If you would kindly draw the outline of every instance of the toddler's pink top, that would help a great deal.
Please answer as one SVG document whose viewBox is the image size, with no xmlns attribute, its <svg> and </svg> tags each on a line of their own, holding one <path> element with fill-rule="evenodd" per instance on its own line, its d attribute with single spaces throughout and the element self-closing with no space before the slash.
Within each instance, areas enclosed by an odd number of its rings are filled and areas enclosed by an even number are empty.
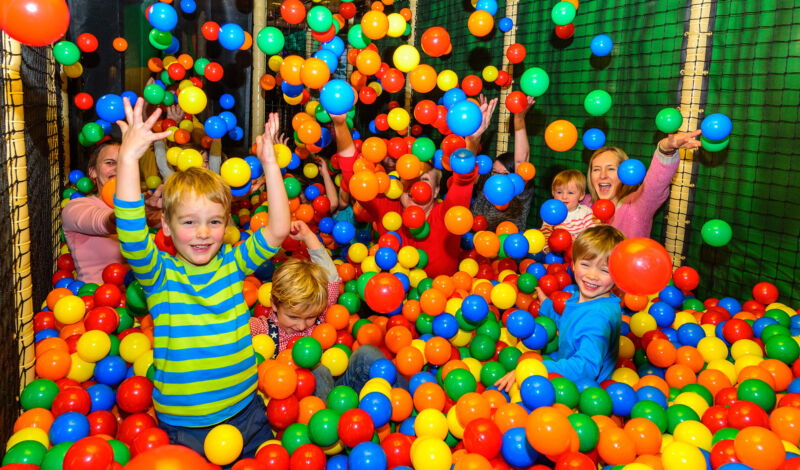
<svg viewBox="0 0 800 470">
<path fill-rule="evenodd" d="M 74 261 L 78 276 L 78 280 L 88 283 L 102 283 L 102 272 L 106 266 L 112 263 L 126 263 L 120 251 L 120 246 L 116 233 L 110 234 L 107 229 L 107 219 L 115 211 L 100 198 L 93 196 L 72 199 L 62 210 L 62 220 L 65 237 Z"/>
</svg>

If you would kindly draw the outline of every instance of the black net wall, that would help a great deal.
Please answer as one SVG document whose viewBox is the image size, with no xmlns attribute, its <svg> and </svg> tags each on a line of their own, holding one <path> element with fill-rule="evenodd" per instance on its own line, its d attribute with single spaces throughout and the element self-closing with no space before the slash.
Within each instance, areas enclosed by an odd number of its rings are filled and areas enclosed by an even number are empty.
<svg viewBox="0 0 800 470">
<path fill-rule="evenodd" d="M 800 189 L 797 140 L 800 135 L 797 124 L 800 98 L 800 20 L 797 1 L 770 1 L 766 2 L 716 2 L 712 31 L 713 51 L 708 68 L 709 83 L 704 115 L 723 113 L 732 118 L 733 130 L 728 148 L 718 153 L 703 152 L 697 156 L 694 212 L 687 236 L 687 256 L 689 263 L 701 273 L 701 290 L 711 295 L 750 298 L 751 287 L 759 281 L 771 281 L 780 289 L 780 300 L 795 306 L 800 302 L 800 290 L 796 286 L 800 273 L 798 254 L 800 250 L 800 214 L 797 210 L 795 197 Z M 715 248 L 703 243 L 700 229 L 708 219 L 723 219 L 731 225 L 734 237 L 727 246 Z"/>
</svg>

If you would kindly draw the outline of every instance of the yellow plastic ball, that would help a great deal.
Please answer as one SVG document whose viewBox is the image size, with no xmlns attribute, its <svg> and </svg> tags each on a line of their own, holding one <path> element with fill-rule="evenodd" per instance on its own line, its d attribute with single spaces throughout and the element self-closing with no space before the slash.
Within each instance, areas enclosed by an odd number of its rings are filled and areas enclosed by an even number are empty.
<svg viewBox="0 0 800 470">
<path fill-rule="evenodd" d="M 445 312 L 455 316 L 461 307 L 463 300 L 457 297 L 454 297 L 447 300 L 445 307 Z"/>
<path fill-rule="evenodd" d="M 283 57 L 276 55 L 275 56 L 271 56 L 268 61 L 268 65 L 269 69 L 273 72 L 279 72 L 281 64 L 283 63 Z"/>
<path fill-rule="evenodd" d="M 420 64 L 420 55 L 418 50 L 413 46 L 405 44 L 398 47 L 393 54 L 393 61 L 396 68 L 405 73 L 411 72 L 413 70 Z"/>
<path fill-rule="evenodd" d="M 632 340 L 625 336 L 621 336 L 620 338 L 619 357 L 625 359 L 629 359 L 633 358 L 635 351 L 635 346 Z"/>
<path fill-rule="evenodd" d="M 709 407 L 708 402 L 700 395 L 694 392 L 683 392 L 678 395 L 673 402 L 673 404 L 681 404 L 687 406 L 696 412 L 701 418 L 704 413 Z"/>
<path fill-rule="evenodd" d="M 386 16 L 389 24 L 387 32 L 387 35 L 394 38 L 401 37 L 404 33 L 406 29 L 407 23 L 404 17 L 398 13 L 392 13 Z M 400 69 L 405 72 L 408 71 Z"/>
<path fill-rule="evenodd" d="M 195 83 L 188 79 L 184 79 L 182 80 L 181 80 L 178 86 L 178 88 L 179 92 L 191 87 L 195 87 Z"/>
<path fill-rule="evenodd" d="M 402 216 L 398 213 L 394 211 L 389 211 L 383 216 L 382 221 L 383 226 L 386 230 L 391 231 L 397 231 L 402 225 Z M 406 247 L 408 248 L 415 249 L 412 247 Z M 413 265 L 408 267 L 413 267 Z M 398 257 L 399 259 L 399 252 Z"/>
<path fill-rule="evenodd" d="M 261 285 L 258 290 L 258 300 L 261 305 L 265 307 L 271 307 L 271 297 L 272 283 L 268 282 Z"/>
<path fill-rule="evenodd" d="M 57 301 L 53 308 L 53 313 L 57 321 L 65 325 L 77 323 L 83 319 L 86 309 L 83 299 L 74 295 L 70 295 L 62 298 Z"/>
<path fill-rule="evenodd" d="M 243 446 L 243 439 L 239 430 L 234 426 L 227 424 L 221 424 L 213 428 L 207 435 L 204 442 L 204 447 L 205 457 L 211 462 L 218 465 L 223 466 L 227 465 L 235 461 L 241 453 Z"/>
<path fill-rule="evenodd" d="M 468 345 L 471 340 L 473 336 L 472 332 L 469 332 L 459 329 L 455 336 L 450 339 L 451 344 L 457 347 L 462 347 Z"/>
<path fill-rule="evenodd" d="M 170 147 L 166 152 L 166 158 L 168 163 L 173 166 L 178 166 L 178 158 L 181 153 L 183 149 L 179 147 Z"/>
<path fill-rule="evenodd" d="M 402 246 L 398 252 L 398 263 L 402 266 L 406 268 L 410 269 L 416 266 L 419 262 L 419 251 L 415 247 L 409 246 Z M 402 216 L 401 221 L 402 223 Z"/>
<path fill-rule="evenodd" d="M 351 262 L 358 264 L 364 261 L 364 260 L 368 255 L 368 250 L 366 246 L 362 243 L 355 243 L 350 246 L 347 252 L 348 257 Z"/>
<path fill-rule="evenodd" d="M 414 448 L 411 453 L 411 457 L 413 468 L 417 469 L 434 470 L 450 470 L 452 463 L 452 454 L 448 445 L 442 440 L 431 437 L 423 439 L 416 439 Z"/>
<path fill-rule="evenodd" d="M 107 356 L 111 348 L 111 340 L 106 332 L 98 330 L 89 330 L 82 334 L 77 343 L 76 348 L 77 354 L 85 361 L 94 363 Z"/>
<path fill-rule="evenodd" d="M 315 116 L 316 110 L 318 105 L 320 104 L 319 101 L 314 100 L 310 100 L 305 106 L 304 111 L 311 116 Z"/>
<path fill-rule="evenodd" d="M 71 365 L 67 377 L 76 381 L 82 383 L 90 379 L 94 374 L 95 363 L 85 361 L 76 353 L 71 354 Z"/>
<path fill-rule="evenodd" d="M 428 277 L 426 272 L 423 269 L 417 268 L 412 270 L 410 276 L 409 274 L 409 279 L 411 287 L 417 287 L 420 282 L 424 279 Z"/>
<path fill-rule="evenodd" d="M 459 263 L 459 270 L 468 274 L 473 277 L 477 275 L 479 269 L 479 265 L 477 261 L 470 258 L 466 258 Z"/>
<path fill-rule="evenodd" d="M 736 384 L 738 375 L 736 372 L 735 365 L 725 359 L 713 359 L 715 360 L 709 361 L 706 368 L 712 370 L 716 370 L 722 372 L 729 380 L 732 384 Z"/>
<path fill-rule="evenodd" d="M 253 347 L 255 352 L 261 354 L 265 359 L 269 359 L 273 357 L 275 352 L 276 346 L 275 342 L 269 335 L 265 334 L 260 334 L 253 337 Z"/>
<path fill-rule="evenodd" d="M 501 271 L 498 275 L 497 280 L 501 282 L 503 282 L 507 276 L 518 274 L 513 270 L 508 269 Z"/>
<path fill-rule="evenodd" d="M 453 71 L 448 69 L 443 71 L 438 75 L 437 80 L 437 85 L 439 89 L 443 91 L 447 91 L 457 86 L 458 86 L 458 75 Z"/>
<path fill-rule="evenodd" d="M 480 374 L 482 366 L 481 362 L 474 358 L 469 358 L 469 357 L 462 360 L 468 367 L 470 372 L 477 381 L 481 380 L 480 379 Z"/>
<path fill-rule="evenodd" d="M 690 444 L 683 442 L 674 441 L 664 449 L 661 460 L 664 470 L 675 470 L 698 469 L 706 468 L 706 461 L 701 451 L 696 447 Z"/>
<path fill-rule="evenodd" d="M 306 163 L 303 167 L 303 173 L 305 177 L 311 179 L 316 178 L 319 174 L 319 168 L 316 164 L 312 163 Z"/>
<path fill-rule="evenodd" d="M 396 179 L 391 179 L 390 182 L 389 187 L 385 193 L 388 198 L 394 200 L 399 199 L 403 192 L 403 187 L 400 181 Z"/>
<path fill-rule="evenodd" d="M 80 62 L 76 62 L 75 64 L 63 66 L 64 71 L 68 78 L 78 78 L 82 75 L 83 71 L 83 67 Z"/>
<path fill-rule="evenodd" d="M 149 338 L 144 334 L 139 332 L 135 332 L 127 335 L 122 339 L 119 345 L 119 354 L 127 363 L 133 363 L 139 356 L 152 349 Z"/>
<path fill-rule="evenodd" d="M 294 105 L 298 105 L 302 102 L 303 98 L 304 98 L 302 94 L 299 95 L 295 97 L 291 97 L 285 94 L 283 94 L 284 101 L 288 104 L 294 106 Z"/>
<path fill-rule="evenodd" d="M 154 190 L 158 188 L 162 183 L 162 180 L 160 176 L 156 175 L 151 175 L 146 178 L 146 185 L 148 189 Z"/>
<path fill-rule="evenodd" d="M 133 364 L 134 374 L 137 376 L 146 376 L 148 370 L 153 363 L 154 359 L 152 350 L 146 352 L 139 356 Z"/>
<path fill-rule="evenodd" d="M 511 335 L 507 328 L 503 327 L 500 332 L 500 340 L 508 345 L 513 347 L 517 344 L 519 340 L 515 336 Z"/>
<path fill-rule="evenodd" d="M 180 171 L 184 171 L 192 167 L 203 167 L 204 163 L 204 160 L 201 153 L 196 150 L 191 148 L 187 148 L 180 151 L 178 155 L 177 162 L 177 166 Z"/>
<path fill-rule="evenodd" d="M 170 133 L 167 138 L 170 142 L 175 142 L 175 137 L 174 139 L 175 132 L 180 129 L 176 126 L 170 126 L 165 130 L 170 132 Z"/>
<path fill-rule="evenodd" d="M 390 127 L 391 128 L 396 131 L 400 131 L 408 128 L 410 122 L 410 118 L 408 112 L 404 109 L 400 107 L 396 107 L 390 111 L 387 116 L 387 120 Z"/>
<path fill-rule="evenodd" d="M 712 434 L 708 428 L 699 421 L 689 420 L 680 423 L 674 428 L 673 436 L 676 442 L 682 442 L 696 446 L 707 451 L 711 451 L 712 441 Z"/>
<path fill-rule="evenodd" d="M 673 324 L 673 328 L 677 329 L 681 326 L 685 324 L 691 323 L 696 324 L 697 322 L 695 318 L 691 313 L 687 312 L 677 312 Z"/>
<path fill-rule="evenodd" d="M 333 376 L 337 377 L 341 375 L 346 371 L 349 361 L 347 354 L 341 348 L 331 348 L 323 352 L 320 360 L 321 364 L 328 368 Z"/>
<path fill-rule="evenodd" d="M 205 93 L 200 87 L 192 86 L 180 91 L 178 98 L 178 102 L 180 106 L 186 113 L 193 114 L 198 114 L 205 110 L 207 103 L 207 98 Z"/>
<path fill-rule="evenodd" d="M 516 383 L 520 384 L 527 378 L 533 376 L 539 376 L 547 378 L 548 374 L 547 370 L 543 362 L 533 358 L 528 358 L 518 363 L 518 364 L 515 370 Z"/>
<path fill-rule="evenodd" d="M 181 129 L 191 132 L 194 130 L 194 125 L 192 121 L 187 119 L 183 119 L 179 124 L 178 127 Z"/>
<path fill-rule="evenodd" d="M 734 365 L 737 376 L 746 368 L 752 366 L 757 366 L 763 361 L 762 357 L 754 355 L 744 355 L 734 360 Z"/>
<path fill-rule="evenodd" d="M 237 227 L 233 225 L 227 225 L 225 231 L 223 238 L 223 243 L 230 244 L 232 245 L 238 242 L 241 238 L 241 234 Z"/>
<path fill-rule="evenodd" d="M 448 429 L 447 419 L 441 411 L 432 408 L 428 408 L 420 411 L 414 422 L 414 429 L 417 437 L 424 437 L 429 436 L 443 441 L 447 437 Z"/>
<path fill-rule="evenodd" d="M 631 317 L 630 322 L 631 331 L 638 337 L 643 337 L 647 332 L 657 329 L 657 324 L 655 318 L 647 312 L 638 312 Z"/>
<path fill-rule="evenodd" d="M 621 382 L 634 387 L 640 378 L 637 373 L 633 370 L 628 368 L 620 368 L 615 370 L 612 374 L 612 380 L 617 382 Z"/>
<path fill-rule="evenodd" d="M 755 356 L 758 358 L 763 358 L 763 351 L 759 345 L 755 341 L 748 339 L 740 339 L 732 344 L 730 349 L 731 357 L 736 361 L 745 356 Z"/>
<path fill-rule="evenodd" d="M 722 339 L 714 337 L 705 337 L 699 341 L 696 347 L 707 363 L 718 359 L 726 359 L 728 356 L 728 349 Z"/>
<path fill-rule="evenodd" d="M 46 447 L 44 448 L 50 448 L 49 434 L 42 429 L 37 427 L 27 427 L 15 432 L 9 439 L 6 446 L 6 452 L 15 445 L 24 441 L 35 441 L 40 443 Z"/>
<path fill-rule="evenodd" d="M 325 455 L 331 456 L 340 454 L 344 451 L 345 447 L 341 440 L 340 440 L 332 445 L 327 447 L 323 447 L 322 449 Z M 278 444 L 280 445 L 280 441 Z"/>
<path fill-rule="evenodd" d="M 220 167 L 220 174 L 225 182 L 232 187 L 241 187 L 247 184 L 251 178 L 251 169 L 248 163 L 243 158 L 234 157 L 226 160 Z"/>
<path fill-rule="evenodd" d="M 546 241 L 544 236 L 540 230 L 534 229 L 527 229 L 523 234 L 527 240 L 529 244 L 529 253 L 536 254 L 542 251 L 546 245 Z"/>
<path fill-rule="evenodd" d="M 457 439 L 463 439 L 464 431 L 464 426 L 459 422 L 456 411 L 456 407 L 452 406 L 448 411 L 446 417 L 448 428 L 451 434 Z"/>
<path fill-rule="evenodd" d="M 515 290 L 510 284 L 501 283 L 494 286 L 491 291 L 490 297 L 493 305 L 501 309 L 507 309 L 511 307 L 515 304 L 517 295 Z"/>
<path fill-rule="evenodd" d="M 485 81 L 489 82 L 493 82 L 497 79 L 499 71 L 495 66 L 490 65 L 485 67 L 482 71 L 482 77 Z"/>
<path fill-rule="evenodd" d="M 292 153 L 290 149 L 286 145 L 282 144 L 274 144 L 274 150 L 276 157 L 277 162 L 280 168 L 285 168 L 291 161 L 292 157 Z"/>
</svg>

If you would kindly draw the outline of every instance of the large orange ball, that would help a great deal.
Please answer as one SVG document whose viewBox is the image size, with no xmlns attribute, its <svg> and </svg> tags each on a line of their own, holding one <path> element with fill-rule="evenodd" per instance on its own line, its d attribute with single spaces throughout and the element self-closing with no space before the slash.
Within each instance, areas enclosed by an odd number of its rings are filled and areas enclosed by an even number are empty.
<svg viewBox="0 0 800 470">
<path fill-rule="evenodd" d="M 361 24 L 363 34 L 372 40 L 378 40 L 382 38 L 387 34 L 389 25 L 388 18 L 383 12 L 373 10 L 368 12 L 362 17 Z"/>
<path fill-rule="evenodd" d="M 280 74 L 282 79 L 288 83 L 295 86 L 304 84 L 301 75 L 305 60 L 301 57 L 296 55 L 290 55 L 285 57 L 280 66 Z"/>
<path fill-rule="evenodd" d="M 570 122 L 566 120 L 557 120 L 546 127 L 545 134 L 545 141 L 548 147 L 555 151 L 564 152 L 571 149 L 577 141 L 578 135 L 576 127 Z"/>
<path fill-rule="evenodd" d="M 445 214 L 444 222 L 448 231 L 456 235 L 463 235 L 471 230 L 473 223 L 473 215 L 469 209 L 463 206 L 452 206 Z"/>
<path fill-rule="evenodd" d="M 433 90 L 436 86 L 437 79 L 438 75 L 436 71 L 432 66 L 425 64 L 421 64 L 408 73 L 408 79 L 413 89 L 420 93 L 427 93 Z"/>
<path fill-rule="evenodd" d="M 471 34 L 478 37 L 484 37 L 491 33 L 491 32 L 494 27 L 494 20 L 492 16 L 488 11 L 482 10 L 477 10 L 471 14 L 468 20 L 468 28 Z"/>
<path fill-rule="evenodd" d="M 359 72 L 366 76 L 375 75 L 379 70 L 381 66 L 381 58 L 377 51 L 370 49 L 363 49 L 358 55 L 356 59 L 356 66 Z"/>
<path fill-rule="evenodd" d="M 734 448 L 736 456 L 742 463 L 749 466 L 755 470 L 774 470 L 778 468 L 786 458 L 786 452 L 781 442 L 780 437 L 773 432 L 762 427 L 756 426 L 751 426 L 743 429 L 737 434 L 734 440 Z"/>
<path fill-rule="evenodd" d="M 623 241 L 616 246 L 609 257 L 608 265 L 611 276 L 617 286 L 624 291 L 636 295 L 649 295 L 660 291 L 666 286 L 672 275 L 672 261 L 666 249 L 656 241 L 646 238 L 632 238 Z"/>
<path fill-rule="evenodd" d="M 370 171 L 361 171 L 352 176 L 349 184 L 350 192 L 356 200 L 365 202 L 374 199 L 378 193 L 378 182 L 374 173 Z"/>
<path fill-rule="evenodd" d="M 533 411 L 528 418 L 526 425 L 526 435 L 529 442 L 536 451 L 549 455 L 558 455 L 568 450 L 571 442 L 570 433 L 575 433 L 567 418 L 552 407 L 541 407 Z"/>
<path fill-rule="evenodd" d="M 312 89 L 319 89 L 329 81 L 330 77 L 330 70 L 327 65 L 323 60 L 316 58 L 307 58 L 304 63 L 301 72 L 301 78 L 304 85 Z"/>
</svg>

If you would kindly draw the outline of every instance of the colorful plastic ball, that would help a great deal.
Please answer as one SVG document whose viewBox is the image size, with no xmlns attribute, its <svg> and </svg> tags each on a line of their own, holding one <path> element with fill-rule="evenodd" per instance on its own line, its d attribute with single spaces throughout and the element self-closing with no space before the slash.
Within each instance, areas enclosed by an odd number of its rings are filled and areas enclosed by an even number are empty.
<svg viewBox="0 0 800 470">
<path fill-rule="evenodd" d="M 500 174 L 496 174 L 491 176 L 487 179 L 483 189 L 484 195 L 488 201 L 497 206 L 502 206 L 509 203 L 514 198 L 514 187 L 513 183 L 507 175 Z"/>
<path fill-rule="evenodd" d="M 503 434 L 501 453 L 504 460 L 514 467 L 521 468 L 526 468 L 532 466 L 539 456 L 538 452 L 533 448 L 526 437 L 525 428 L 518 427 L 510 429 Z"/>
<path fill-rule="evenodd" d="M 358 408 L 345 411 L 339 419 L 338 430 L 339 436 L 343 443 L 349 447 L 353 447 L 362 442 L 368 441 L 372 438 L 375 427 L 370 415 L 365 410 Z M 379 393 L 373 392 L 379 395 L 384 396 Z"/>
<path fill-rule="evenodd" d="M 683 122 L 683 118 L 679 110 L 672 108 L 664 108 L 657 113 L 656 120 L 656 127 L 662 132 L 670 134 L 678 131 Z"/>
<path fill-rule="evenodd" d="M 108 94 L 98 99 L 95 105 L 95 110 L 100 118 L 108 122 L 114 122 L 125 119 L 125 113 L 122 100 L 118 95 Z M 132 107 L 135 103 L 131 103 Z"/>
<path fill-rule="evenodd" d="M 591 40 L 590 47 L 592 53 L 596 56 L 601 57 L 606 56 L 611 53 L 613 46 L 613 41 L 608 35 L 602 34 L 596 36 Z"/>
<path fill-rule="evenodd" d="M 550 149 L 559 152 L 564 152 L 573 148 L 578 138 L 577 129 L 570 121 L 564 120 L 556 120 L 547 126 L 545 130 L 545 142 Z"/>
<path fill-rule="evenodd" d="M 330 81 L 321 88 L 320 95 L 320 103 L 325 110 L 332 115 L 339 115 L 347 113 L 353 106 L 355 99 L 355 93 L 352 87 L 344 80 L 336 79 Z"/>
<path fill-rule="evenodd" d="M 576 8 L 574 4 L 568 1 L 560 1 L 555 4 L 551 11 L 551 19 L 556 25 L 563 26 L 572 22 L 576 15 Z"/>
<path fill-rule="evenodd" d="M 547 378 L 539 376 L 532 376 L 525 379 L 520 386 L 520 395 L 525 406 L 531 409 L 536 409 L 541 407 L 552 406 L 555 402 L 555 390 L 552 384 Z"/>
<path fill-rule="evenodd" d="M 620 162 L 617 173 L 620 180 L 624 185 L 634 186 L 639 184 L 643 181 L 647 171 L 645 165 L 640 160 L 633 158 Z"/>
<path fill-rule="evenodd" d="M 267 55 L 272 55 L 280 53 L 283 49 L 285 42 L 285 38 L 282 32 L 278 29 L 272 26 L 266 26 L 258 34 L 256 38 L 257 44 L 260 50 Z"/>
<path fill-rule="evenodd" d="M 318 364 L 322 355 L 322 348 L 319 341 L 315 338 L 311 337 L 302 337 L 295 342 L 291 350 L 292 352 L 292 359 L 300 367 L 311 369 Z"/>
<path fill-rule="evenodd" d="M 711 246 L 718 247 L 724 246 L 728 244 L 732 237 L 732 229 L 728 223 L 719 219 L 713 219 L 704 223 L 701 229 L 701 234 L 704 242 Z"/>
<path fill-rule="evenodd" d="M 480 126 L 482 121 L 482 114 L 478 105 L 470 101 L 464 100 L 452 106 L 447 113 L 447 124 L 449 129 L 456 135 L 464 137 L 474 134 Z"/>
<path fill-rule="evenodd" d="M 181 108 L 186 112 L 190 114 L 199 114 L 206 108 L 207 102 L 207 98 L 205 92 L 199 87 L 192 86 L 182 90 L 178 96 L 178 102 Z"/>
<path fill-rule="evenodd" d="M 220 26 L 217 40 L 225 49 L 233 51 L 239 50 L 245 42 L 246 35 L 242 27 L 234 23 L 227 23 Z"/>
<path fill-rule="evenodd" d="M 53 55 L 56 61 L 62 65 L 69 66 L 77 63 L 80 59 L 80 51 L 77 45 L 69 41 L 60 41 L 53 46 Z"/>
<path fill-rule="evenodd" d="M 49 433 L 50 442 L 54 445 L 64 442 L 75 442 L 89 435 L 89 422 L 86 416 L 78 412 L 69 411 L 55 418 L 50 428 Z"/>
<path fill-rule="evenodd" d="M 556 199 L 551 199 L 544 202 L 540 209 L 540 216 L 544 222 L 554 226 L 563 222 L 566 218 L 568 211 L 566 206 L 563 202 Z"/>
<path fill-rule="evenodd" d="M 591 150 L 595 150 L 601 147 L 605 144 L 606 140 L 605 133 L 601 130 L 596 128 L 592 128 L 587 130 L 583 135 L 582 139 L 583 143 L 586 148 Z"/>
<path fill-rule="evenodd" d="M 702 135 L 707 139 L 713 141 L 719 141 L 725 139 L 730 135 L 732 128 L 732 123 L 729 117 L 720 113 L 712 114 L 704 118 L 701 124 Z"/>
<path fill-rule="evenodd" d="M 151 26 L 156 29 L 162 31 L 171 31 L 177 25 L 178 17 L 177 13 L 171 5 L 159 2 L 152 5 L 149 10 L 148 15 L 148 19 Z"/>
<path fill-rule="evenodd" d="M 529 252 L 529 243 L 527 239 L 523 234 L 515 233 L 508 235 L 503 242 L 502 246 L 505 253 L 509 257 L 515 259 L 520 259 L 525 257 Z"/>
<path fill-rule="evenodd" d="M 717 141 L 711 140 L 702 135 L 700 139 L 702 144 L 702 148 L 708 152 L 718 152 L 724 150 L 728 145 L 730 141 L 730 137 L 725 138 Z"/>
<path fill-rule="evenodd" d="M 387 466 L 387 457 L 383 449 L 380 445 L 373 442 L 368 441 L 357 444 L 350 452 L 348 465 L 352 468 L 357 468 L 365 470 L 386 470 Z"/>
<path fill-rule="evenodd" d="M 211 462 L 220 465 L 227 465 L 235 461 L 241 453 L 243 446 L 243 439 L 240 431 L 234 426 L 227 424 L 222 424 L 214 427 L 207 435 L 204 441 L 204 450 L 206 458 Z"/>
<path fill-rule="evenodd" d="M 347 221 L 339 221 L 334 225 L 332 234 L 335 241 L 341 245 L 347 244 L 355 237 L 356 233 L 355 226 L 354 228 L 353 224 Z"/>
<path fill-rule="evenodd" d="M 387 424 L 391 417 L 391 403 L 388 397 L 381 393 L 377 392 L 371 392 L 363 397 L 359 404 L 359 409 L 366 411 L 369 416 L 371 417 L 375 427 L 379 428 Z"/>
<path fill-rule="evenodd" d="M 666 286 L 672 274 L 672 260 L 664 247 L 657 242 L 644 238 L 632 238 L 623 241 L 615 247 L 609 258 L 609 271 L 617 286 L 627 293 L 638 295 L 648 295 L 658 292 Z"/>
<path fill-rule="evenodd" d="M 507 17 L 502 17 L 498 22 L 498 28 L 502 32 L 506 32 L 510 31 L 513 27 L 514 24 L 512 19 Z"/>
<path fill-rule="evenodd" d="M 523 73 L 520 79 L 520 85 L 522 90 L 526 95 L 536 97 L 540 96 L 546 92 L 549 86 L 550 82 L 548 74 L 543 69 L 536 67 L 531 67 Z"/>
<path fill-rule="evenodd" d="M 441 440 L 431 437 L 417 439 L 412 446 L 411 453 L 411 458 L 413 467 L 418 469 L 423 468 L 430 470 L 450 470 L 452 463 L 452 454 L 448 444 Z"/>
<path fill-rule="evenodd" d="M 601 116 L 610 110 L 612 103 L 612 99 L 610 94 L 604 90 L 597 89 L 599 90 L 594 90 L 587 94 L 584 100 L 584 107 L 587 112 L 588 113 L 593 116 Z"/>
</svg>

